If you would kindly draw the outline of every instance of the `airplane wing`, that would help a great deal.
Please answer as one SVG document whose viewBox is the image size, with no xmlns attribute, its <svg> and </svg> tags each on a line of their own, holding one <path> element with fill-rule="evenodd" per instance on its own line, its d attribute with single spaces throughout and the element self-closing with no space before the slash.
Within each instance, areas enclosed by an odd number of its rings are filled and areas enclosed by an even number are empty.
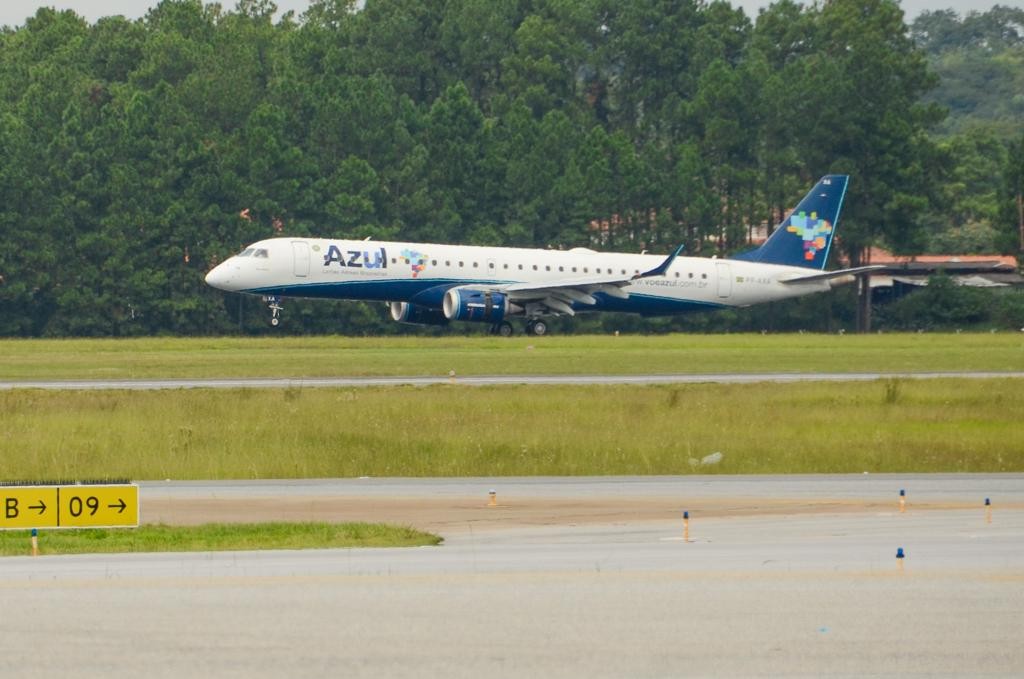
<svg viewBox="0 0 1024 679">
<path fill-rule="evenodd" d="M 804 276 L 799 276 L 779 281 L 784 284 L 794 284 L 814 282 L 848 276 L 885 269 L 885 265 L 870 265 L 833 271 L 819 272 Z"/>
<path fill-rule="evenodd" d="M 625 276 L 597 276 L 562 279 L 552 281 L 486 285 L 476 284 L 463 286 L 470 289 L 487 290 L 508 294 L 509 301 L 519 304 L 529 302 L 538 303 L 555 312 L 574 315 L 572 304 L 594 305 L 597 301 L 593 294 L 600 293 L 620 299 L 627 299 L 629 295 L 622 289 L 637 279 L 664 275 L 683 248 L 682 244 L 656 267 L 642 273 Z"/>
</svg>

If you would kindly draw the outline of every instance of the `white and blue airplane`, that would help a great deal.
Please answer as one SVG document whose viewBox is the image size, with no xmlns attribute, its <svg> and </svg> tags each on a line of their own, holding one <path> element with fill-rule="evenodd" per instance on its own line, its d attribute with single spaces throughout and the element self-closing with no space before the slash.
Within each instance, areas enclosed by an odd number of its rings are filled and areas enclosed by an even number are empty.
<svg viewBox="0 0 1024 679">
<path fill-rule="evenodd" d="M 285 297 L 385 301 L 395 321 L 414 324 L 443 325 L 455 320 L 488 323 L 494 333 L 509 337 L 514 330 L 508 318 L 523 317 L 527 334 L 544 335 L 548 329 L 543 317 L 589 311 L 635 312 L 645 315 L 664 315 L 726 307 L 742 307 L 826 291 L 837 284 L 853 281 L 853 275 L 880 268 L 869 266 L 833 271 L 824 271 L 848 183 L 848 175 L 827 175 L 818 182 L 761 247 L 729 258 L 680 257 L 681 247 L 668 256 L 598 252 L 584 248 L 556 250 L 314 238 L 274 238 L 256 242 L 211 270 L 204 280 L 217 289 L 264 296 L 272 312 L 271 325 L 278 325 L 281 302 Z"/>
</svg>

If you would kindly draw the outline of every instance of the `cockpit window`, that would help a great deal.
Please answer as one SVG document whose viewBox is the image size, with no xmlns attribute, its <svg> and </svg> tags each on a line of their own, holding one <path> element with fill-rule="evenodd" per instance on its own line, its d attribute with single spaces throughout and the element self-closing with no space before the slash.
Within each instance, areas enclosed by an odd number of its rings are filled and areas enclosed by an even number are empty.
<svg viewBox="0 0 1024 679">
<path fill-rule="evenodd" d="M 267 249 L 261 249 L 256 249 L 252 256 L 258 258 L 268 258 L 269 254 Z"/>
<path fill-rule="evenodd" d="M 255 249 L 251 248 L 246 248 L 241 252 L 236 255 L 238 257 L 247 257 L 251 255 Z"/>
</svg>

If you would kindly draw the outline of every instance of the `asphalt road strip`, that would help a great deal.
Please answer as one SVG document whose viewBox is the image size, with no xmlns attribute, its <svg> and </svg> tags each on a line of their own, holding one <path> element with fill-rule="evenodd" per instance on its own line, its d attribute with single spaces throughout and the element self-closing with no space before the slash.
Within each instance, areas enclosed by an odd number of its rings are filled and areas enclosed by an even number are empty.
<svg viewBox="0 0 1024 679">
<path fill-rule="evenodd" d="M 713 383 L 724 384 L 873 381 L 883 379 L 1023 379 L 1024 371 L 972 371 L 968 372 L 914 372 L 892 373 L 870 372 L 846 373 L 778 373 L 615 375 L 520 375 L 456 376 L 339 377 L 317 378 L 244 378 L 166 379 L 0 381 L 0 390 L 29 389 L 86 391 L 91 390 L 244 389 L 319 388 L 401 386 L 426 386 L 446 384 L 470 386 L 525 385 L 634 385 Z"/>
</svg>

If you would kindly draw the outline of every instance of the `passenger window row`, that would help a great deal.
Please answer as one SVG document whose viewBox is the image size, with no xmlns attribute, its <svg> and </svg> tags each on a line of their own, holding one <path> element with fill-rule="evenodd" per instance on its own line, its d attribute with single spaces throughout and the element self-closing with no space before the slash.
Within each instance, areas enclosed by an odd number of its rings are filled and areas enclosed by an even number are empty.
<svg viewBox="0 0 1024 679">
<path fill-rule="evenodd" d="M 610 267 L 594 267 L 594 274 L 614 275 L 614 270 Z M 501 267 L 505 270 L 509 270 L 511 266 L 515 266 L 517 270 L 523 271 L 527 265 L 521 263 L 514 265 L 503 263 Z M 590 272 L 590 267 L 581 267 L 573 266 L 568 268 L 568 272 L 579 273 L 581 268 L 585 274 Z M 429 261 L 432 267 L 437 267 L 440 262 L 436 258 Z M 466 268 L 466 261 L 457 261 L 457 268 Z M 486 266 L 493 271 L 496 267 L 494 262 L 489 261 Z M 566 272 L 566 267 L 560 264 L 556 270 L 562 273 Z M 444 266 L 451 268 L 453 260 L 444 260 Z M 534 263 L 531 267 L 533 271 L 539 271 L 541 266 Z M 552 272 L 552 265 L 544 265 L 544 271 Z M 479 263 L 475 261 L 471 263 L 472 268 L 479 268 Z M 693 272 L 689 272 L 686 277 L 692 280 L 695 276 Z M 392 257 L 392 264 L 397 264 L 400 258 Z M 620 269 L 620 275 L 627 275 L 627 269 Z M 682 273 L 675 271 L 674 278 L 680 278 Z M 410 260 L 406 258 L 401 258 L 405 264 L 409 264 Z M 707 274 L 702 272 L 701 279 L 707 279 Z M 634 269 L 633 274 L 640 274 L 640 269 Z M 421 260 L 417 263 L 424 264 L 426 260 Z"/>
</svg>

